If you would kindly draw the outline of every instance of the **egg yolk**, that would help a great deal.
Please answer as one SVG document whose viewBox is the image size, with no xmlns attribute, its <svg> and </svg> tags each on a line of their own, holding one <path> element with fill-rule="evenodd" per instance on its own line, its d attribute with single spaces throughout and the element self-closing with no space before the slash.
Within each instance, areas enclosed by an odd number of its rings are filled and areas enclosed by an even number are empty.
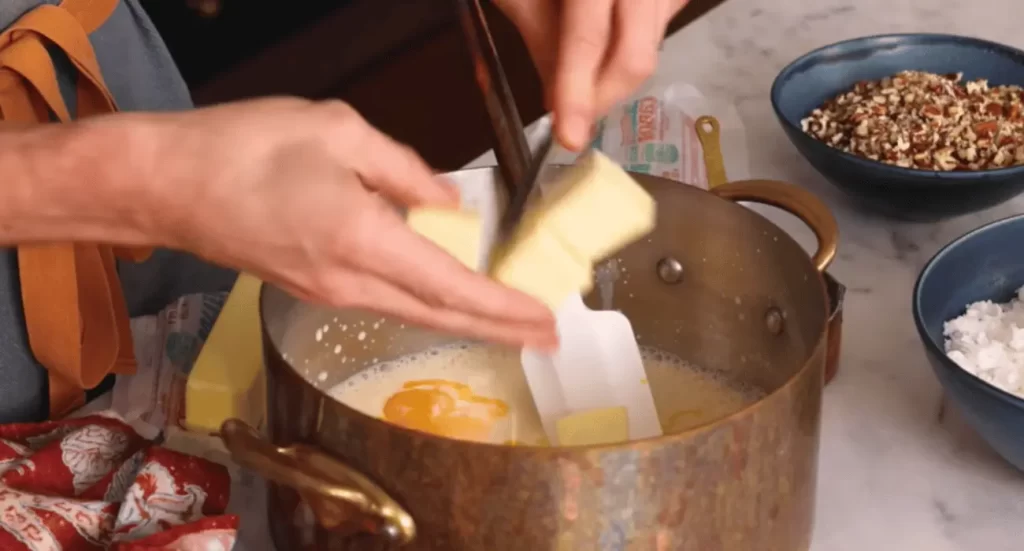
<svg viewBox="0 0 1024 551">
<path fill-rule="evenodd" d="M 468 385 L 457 382 L 437 379 L 409 381 L 402 385 L 402 389 L 388 398 L 383 409 L 383 419 L 400 426 L 445 437 L 481 441 L 489 441 L 496 421 L 509 415 L 509 407 L 504 401 L 476 395 Z"/>
<path fill-rule="evenodd" d="M 685 431 L 694 426 L 694 419 L 700 419 L 701 411 L 694 409 L 682 409 L 669 417 L 668 421 L 663 423 L 663 432 L 672 434 Z"/>
</svg>

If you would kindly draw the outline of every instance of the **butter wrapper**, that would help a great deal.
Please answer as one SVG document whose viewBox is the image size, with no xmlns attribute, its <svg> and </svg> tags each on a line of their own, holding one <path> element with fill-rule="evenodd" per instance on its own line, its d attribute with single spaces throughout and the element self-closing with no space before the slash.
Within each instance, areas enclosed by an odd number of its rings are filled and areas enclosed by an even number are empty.
<svg viewBox="0 0 1024 551">
<path fill-rule="evenodd" d="M 710 115 L 718 120 L 720 146 L 728 180 L 733 181 L 748 179 L 750 174 L 746 132 L 735 106 L 730 102 L 707 97 L 691 84 L 676 82 L 663 82 L 655 79 L 629 99 L 613 107 L 597 125 L 591 148 L 599 150 L 628 171 L 667 178 L 708 190 L 708 177 L 705 165 L 703 148 L 695 128 L 697 118 Z M 549 114 L 533 125 L 527 132 L 528 142 L 535 148 L 551 123 Z M 576 154 L 562 150 L 551 161 L 560 164 L 573 164 Z"/>
<path fill-rule="evenodd" d="M 111 409 L 117 413 L 142 436 L 148 439 L 157 439 L 171 422 L 175 422 L 182 414 L 184 392 L 188 377 L 200 349 L 208 336 L 226 298 L 227 292 L 189 295 L 180 298 L 155 315 L 131 319 L 131 326 L 137 362 L 136 374 L 118 376 L 112 394 Z"/>
</svg>

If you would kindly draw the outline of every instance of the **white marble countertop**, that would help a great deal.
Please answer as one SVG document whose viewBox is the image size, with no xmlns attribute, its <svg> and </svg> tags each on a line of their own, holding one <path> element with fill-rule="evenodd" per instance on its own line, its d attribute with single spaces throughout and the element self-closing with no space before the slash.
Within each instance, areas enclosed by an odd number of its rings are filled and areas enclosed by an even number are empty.
<svg viewBox="0 0 1024 551">
<path fill-rule="evenodd" d="M 794 182 L 812 191 L 829 204 L 840 223 L 840 252 L 830 272 L 848 287 L 839 375 L 825 390 L 817 511 L 812 551 L 946 551 L 959 550 L 1018 551 L 1024 547 L 1024 473 L 1016 471 L 992 452 L 943 400 L 941 389 L 927 362 L 911 317 L 911 291 L 920 268 L 942 245 L 970 229 L 999 218 L 1024 211 L 1024 197 L 982 213 L 928 225 L 895 222 L 858 210 L 811 168 L 786 139 L 771 110 L 768 93 L 775 74 L 791 60 L 812 49 L 841 39 L 892 32 L 948 32 L 970 35 L 1024 48 L 1024 32 L 1012 12 L 1022 13 L 1017 0 L 730 0 L 665 41 L 657 77 L 661 80 L 688 82 L 709 96 L 731 99 L 739 111 L 747 132 L 751 176 Z M 810 248 L 813 235 L 790 215 L 776 211 L 768 216 Z M 493 164 L 492 154 L 471 164 Z"/>
</svg>

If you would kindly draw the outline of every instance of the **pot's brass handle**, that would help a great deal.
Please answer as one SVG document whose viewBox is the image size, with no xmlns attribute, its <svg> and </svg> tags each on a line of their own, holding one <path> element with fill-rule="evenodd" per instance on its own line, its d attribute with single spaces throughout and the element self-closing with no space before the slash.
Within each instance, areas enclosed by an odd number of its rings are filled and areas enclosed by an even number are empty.
<svg viewBox="0 0 1024 551">
<path fill-rule="evenodd" d="M 713 189 L 728 182 L 721 147 L 720 136 L 720 128 L 718 120 L 711 116 L 701 116 L 695 122 L 694 127 L 702 148 L 709 189 Z"/>
<path fill-rule="evenodd" d="M 321 525 L 330 530 L 349 527 L 386 538 L 396 545 L 406 545 L 415 538 L 416 532 L 413 518 L 382 489 L 356 470 L 312 446 L 298 444 L 286 447 L 277 447 L 264 440 L 252 427 L 237 419 L 229 419 L 221 426 L 221 437 L 234 461 L 269 480 L 296 490 L 311 508 Z"/>
<path fill-rule="evenodd" d="M 763 180 L 748 180 L 727 183 L 709 191 L 717 196 L 733 201 L 748 201 L 766 204 L 780 208 L 798 217 L 812 229 L 818 241 L 818 248 L 812 259 L 818 271 L 823 273 L 831 263 L 836 253 L 838 238 L 838 227 L 834 217 L 826 205 L 811 193 L 797 186 L 777 181 Z"/>
</svg>

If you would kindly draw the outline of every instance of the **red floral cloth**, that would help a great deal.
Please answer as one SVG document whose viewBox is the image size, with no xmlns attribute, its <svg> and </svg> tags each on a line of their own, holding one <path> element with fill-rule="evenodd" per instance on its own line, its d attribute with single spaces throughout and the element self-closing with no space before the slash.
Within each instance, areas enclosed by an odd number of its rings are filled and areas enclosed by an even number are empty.
<svg viewBox="0 0 1024 551">
<path fill-rule="evenodd" d="M 98 415 L 83 418 L 32 424 L 0 425 L 0 551 L 77 551 L 81 550 L 156 551 L 230 550 L 234 545 L 238 518 L 223 514 L 228 504 L 231 482 L 227 470 L 221 465 L 153 445 L 117 418 Z"/>
</svg>

